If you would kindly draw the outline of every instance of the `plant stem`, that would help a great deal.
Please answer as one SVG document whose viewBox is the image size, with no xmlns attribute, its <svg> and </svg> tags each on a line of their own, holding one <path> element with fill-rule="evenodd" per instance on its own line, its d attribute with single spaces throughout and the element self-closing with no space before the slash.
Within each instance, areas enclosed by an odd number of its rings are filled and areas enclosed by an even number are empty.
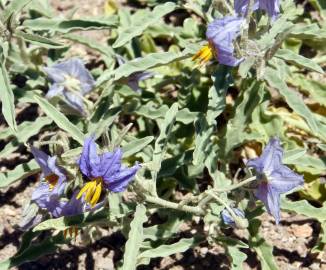
<svg viewBox="0 0 326 270">
<path fill-rule="evenodd" d="M 245 179 L 245 180 L 238 183 L 230 186 L 226 188 L 222 189 L 213 188 L 212 190 L 215 192 L 225 192 L 233 190 L 248 184 L 253 181 L 257 179 L 256 176 L 252 176 L 252 177 Z"/>
<path fill-rule="evenodd" d="M 162 199 L 161 198 L 148 195 L 145 195 L 145 199 L 147 202 L 155 204 L 164 207 L 162 208 L 167 208 L 184 211 L 190 213 L 197 215 L 203 215 L 205 212 L 203 210 L 196 206 L 181 205 L 177 203 L 172 202 Z"/>
</svg>

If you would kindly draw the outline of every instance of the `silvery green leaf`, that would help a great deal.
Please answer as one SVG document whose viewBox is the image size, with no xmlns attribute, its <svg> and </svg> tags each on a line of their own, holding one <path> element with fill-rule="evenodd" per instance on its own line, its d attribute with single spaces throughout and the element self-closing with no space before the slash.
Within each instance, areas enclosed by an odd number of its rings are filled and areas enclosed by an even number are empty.
<svg viewBox="0 0 326 270">
<path fill-rule="evenodd" d="M 112 46 L 114 47 L 112 48 L 117 48 L 123 46 L 133 38 L 137 36 L 141 35 L 144 30 L 151 25 L 154 25 L 160 18 L 173 11 L 177 7 L 175 3 L 171 2 L 167 2 L 167 3 L 160 5 L 156 6 L 153 10 L 153 11 L 147 14 L 144 14 L 138 18 L 132 21 L 132 24 L 120 29 L 120 34 L 118 38 Z"/>
<path fill-rule="evenodd" d="M 245 133 L 245 129 L 250 122 L 252 117 L 252 113 L 262 100 L 264 91 L 264 86 L 261 82 L 253 81 L 249 87 L 249 88 L 242 92 L 241 96 L 238 99 L 238 104 L 235 105 L 236 109 L 235 110 L 234 117 L 228 122 L 226 133 L 220 144 L 221 149 L 223 149 L 223 154 L 226 159 L 230 152 L 233 148 L 239 146 L 243 142 L 250 139 L 250 135 Z M 255 137 L 251 135 L 252 139 Z"/>
<path fill-rule="evenodd" d="M 23 38 L 26 41 L 31 43 L 32 44 L 39 46 L 43 48 L 47 48 L 58 49 L 64 47 L 65 45 L 61 43 L 57 42 L 53 40 L 39 35 L 34 33 L 33 34 L 24 32 L 22 31 L 16 30 L 15 32 L 15 36 Z"/>
<path fill-rule="evenodd" d="M 140 139 L 134 139 L 130 141 L 122 146 L 123 156 L 125 158 L 129 157 L 140 151 L 153 141 L 154 137 L 152 136 L 148 136 Z"/>
<path fill-rule="evenodd" d="M 137 58 L 127 62 L 117 68 L 114 72 L 110 71 L 104 72 L 97 81 L 97 85 L 100 85 L 109 80 L 112 79 L 115 81 L 125 78 L 136 72 L 147 70 L 151 68 L 157 67 L 168 64 L 172 62 L 181 60 L 190 56 L 191 56 L 192 52 L 188 48 L 179 53 L 171 52 L 164 52 L 152 53 L 148 54 L 141 58 Z"/>
<path fill-rule="evenodd" d="M 11 132 L 6 134 L 12 138 L 13 137 L 0 152 L 0 158 L 4 158 L 17 149 L 22 143 L 26 143 L 29 138 L 37 134 L 38 134 L 43 127 L 52 123 L 52 119 L 48 117 L 40 117 L 39 116 L 38 121 L 25 121 L 17 127 L 17 132 L 15 133 Z M 1 139 L 1 135 L 0 133 L 0 137 Z"/>
<path fill-rule="evenodd" d="M 324 203 L 322 207 L 315 207 L 305 200 L 295 201 L 291 201 L 285 197 L 282 197 L 281 202 L 281 208 L 286 211 L 289 211 L 294 212 L 298 214 L 307 216 L 307 217 L 315 219 L 321 222 L 322 222 L 326 221 L 326 204 Z"/>
<path fill-rule="evenodd" d="M 128 239 L 126 243 L 124 256 L 122 270 L 134 270 L 136 269 L 138 253 L 139 253 L 139 249 L 143 240 L 143 223 L 147 222 L 146 210 L 145 206 L 141 204 L 137 205 L 136 211 L 134 215 L 134 219 L 132 221 L 130 225 L 130 231 L 128 237 Z"/>
<path fill-rule="evenodd" d="M 111 16 L 109 17 L 104 17 L 79 19 L 69 20 L 57 18 L 48 19 L 46 18 L 39 18 L 31 20 L 25 20 L 22 26 L 25 26 L 32 30 L 41 31 L 45 30 L 63 33 L 66 33 L 77 30 L 84 30 L 99 29 L 112 28 L 116 27 L 117 23 L 117 16 Z"/>
<path fill-rule="evenodd" d="M 163 159 L 166 152 L 168 140 L 175 122 L 177 113 L 178 111 L 178 104 L 176 103 L 175 102 L 167 112 L 165 118 L 163 122 L 160 126 L 160 134 L 158 138 L 156 139 L 155 144 L 153 156 L 152 160 L 154 164 L 157 169 L 154 171 L 152 171 L 152 177 L 153 181 L 156 181 L 157 175 L 161 167 L 161 163 Z"/>
<path fill-rule="evenodd" d="M 284 164 L 295 164 L 292 162 L 294 162 L 301 157 L 302 157 L 306 154 L 307 150 L 304 148 L 297 148 L 285 152 L 284 154 L 283 161 Z"/>
<path fill-rule="evenodd" d="M 9 4 L 5 9 L 3 12 L 2 17 L 3 24 L 4 23 L 6 23 L 13 14 L 16 13 L 20 12 L 23 8 L 31 2 L 33 1 L 31 0 L 14 0 L 9 3 Z"/>
<path fill-rule="evenodd" d="M 232 270 L 242 270 L 243 268 L 243 264 L 246 259 L 247 259 L 247 255 L 241 251 L 236 247 L 232 246 L 228 246 L 227 248 L 228 252 L 232 259 L 232 264 L 231 266 Z"/>
<path fill-rule="evenodd" d="M 50 103 L 45 99 L 35 94 L 34 98 L 35 100 L 46 114 L 51 118 L 52 118 L 55 123 L 61 128 L 66 131 L 70 135 L 77 141 L 81 144 L 83 144 L 84 138 L 84 134 L 74 125 L 70 122 L 66 116 L 59 111 Z"/>
<path fill-rule="evenodd" d="M 17 166 L 14 169 L 7 172 L 1 173 L 0 184 L 0 188 L 6 187 L 11 184 L 15 182 L 23 179 L 40 171 L 40 167 L 39 166 L 36 162 L 35 160 L 31 160 L 27 163 L 24 163 Z"/>
<path fill-rule="evenodd" d="M 287 49 L 280 49 L 276 52 L 275 56 L 291 63 L 307 68 L 307 69 L 321 73 L 324 73 L 322 68 L 312 60 L 309 59 L 303 56 L 299 55 L 292 51 Z"/>
<path fill-rule="evenodd" d="M 316 120 L 312 113 L 298 94 L 298 93 L 293 90 L 290 90 L 285 82 L 280 78 L 275 70 L 267 66 L 265 74 L 265 78 L 270 86 L 276 88 L 284 98 L 287 103 L 294 111 L 300 115 L 305 119 L 312 130 L 313 132 L 317 133 L 319 132 L 317 126 Z"/>
<path fill-rule="evenodd" d="M 194 237 L 190 238 L 183 238 L 177 242 L 173 244 L 165 245 L 161 245 L 155 248 L 144 251 L 138 255 L 137 261 L 141 262 L 144 258 L 149 258 L 149 259 L 153 258 L 162 257 L 166 257 L 180 252 L 184 252 L 190 248 L 198 244 L 200 241 L 198 238 Z M 140 265 L 141 263 L 137 264 Z"/>
<path fill-rule="evenodd" d="M 15 118 L 15 114 L 14 97 L 10 83 L 8 74 L 3 61 L 0 61 L 0 86 L 2 89 L 0 97 L 2 104 L 2 113 L 8 125 L 15 131 L 17 130 L 17 126 Z"/>
</svg>

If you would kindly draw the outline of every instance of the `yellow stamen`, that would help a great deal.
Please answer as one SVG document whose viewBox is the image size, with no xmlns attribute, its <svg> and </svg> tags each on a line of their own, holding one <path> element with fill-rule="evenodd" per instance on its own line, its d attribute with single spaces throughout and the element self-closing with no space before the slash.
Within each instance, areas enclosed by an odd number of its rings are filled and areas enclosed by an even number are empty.
<svg viewBox="0 0 326 270">
<path fill-rule="evenodd" d="M 64 237 L 65 241 L 67 237 L 67 233 L 68 229 L 65 229 L 63 233 Z"/>
<path fill-rule="evenodd" d="M 59 179 L 59 175 L 58 177 L 57 175 L 53 173 L 51 174 L 50 174 L 46 176 L 45 177 L 45 178 L 49 185 L 49 189 L 52 190 L 55 186 L 57 183 Z"/>
<path fill-rule="evenodd" d="M 193 61 L 199 60 L 200 65 L 206 63 L 212 59 L 214 55 L 214 49 L 212 45 L 208 44 L 207 44 L 198 51 L 192 58 Z"/>
<path fill-rule="evenodd" d="M 100 177 L 96 178 L 95 178 L 89 182 L 85 184 L 85 185 L 80 191 L 76 197 L 78 199 L 80 199 L 83 194 L 86 193 L 85 197 L 85 201 L 91 205 L 91 207 L 94 207 L 97 203 L 100 197 L 102 190 L 103 183 L 103 179 Z"/>
<path fill-rule="evenodd" d="M 98 201 L 100 197 L 102 189 L 102 184 L 100 183 L 98 184 L 97 184 L 95 192 L 90 203 L 92 208 L 93 207 L 94 207 Z"/>
</svg>

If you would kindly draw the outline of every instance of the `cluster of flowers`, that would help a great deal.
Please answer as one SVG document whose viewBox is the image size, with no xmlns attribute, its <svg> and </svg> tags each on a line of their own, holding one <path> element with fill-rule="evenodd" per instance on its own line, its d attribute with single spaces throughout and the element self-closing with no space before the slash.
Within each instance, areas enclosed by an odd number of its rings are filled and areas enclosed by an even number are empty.
<svg viewBox="0 0 326 270">
<path fill-rule="evenodd" d="M 207 62 L 215 56 L 220 63 L 229 66 L 237 66 L 245 59 L 241 58 L 237 58 L 234 53 L 234 47 L 233 43 L 238 36 L 240 35 L 242 27 L 246 21 L 245 17 L 248 11 L 250 0 L 234 0 L 234 7 L 236 14 L 231 16 L 226 16 L 222 18 L 216 19 L 207 26 L 206 37 L 208 41 L 208 44 L 199 50 L 193 58 L 193 60 L 199 59 L 201 63 Z M 275 20 L 279 13 L 279 0 L 255 0 L 251 10 L 264 10 L 272 20 Z"/>
<path fill-rule="evenodd" d="M 51 157 L 32 146 L 31 151 L 42 170 L 40 185 L 36 188 L 32 195 L 32 201 L 55 218 L 80 214 L 103 206 L 106 192 L 120 192 L 124 191 L 141 166 L 136 164 L 130 168 L 122 166 L 122 152 L 119 147 L 112 152 L 98 154 L 94 136 L 85 139 L 82 152 L 76 163 L 84 179 L 87 179 L 86 184 L 79 190 L 72 191 L 69 199 L 64 195 L 69 193 L 66 188 L 69 181 L 69 176 L 65 169 L 57 165 L 55 156 Z M 303 184 L 303 177 L 297 174 L 282 164 L 283 150 L 278 138 L 271 138 L 260 157 L 247 162 L 247 167 L 255 170 L 255 196 L 264 203 L 268 212 L 274 217 L 277 224 L 280 219 L 280 194 L 285 193 Z M 206 34 L 209 44 L 200 50 L 194 57 L 202 62 L 209 61 L 214 55 L 222 65 L 237 66 L 243 59 L 239 59 L 234 56 L 234 49 L 233 42 L 239 35 L 247 13 L 250 0 L 235 0 L 234 7 L 237 15 L 217 19 L 208 25 Z M 48 99 L 61 94 L 69 106 L 84 115 L 84 96 L 94 88 L 95 81 L 80 59 L 73 58 L 44 69 L 52 83 L 47 95 Z M 279 0 L 254 0 L 252 10 L 262 9 L 266 11 L 272 20 L 276 18 L 279 12 Z M 220 213 L 225 224 L 232 225 L 236 224 L 236 217 L 244 218 L 244 212 L 240 209 L 234 207 L 229 209 L 225 209 Z M 154 75 L 149 72 L 139 72 L 131 75 L 125 83 L 135 91 L 139 91 L 138 82 Z M 37 215 L 25 228 L 30 228 L 41 222 L 43 216 Z M 116 57 L 120 65 L 124 63 L 124 58 Z"/>
<path fill-rule="evenodd" d="M 80 171 L 87 182 L 82 189 L 74 191 L 70 199 L 64 198 L 65 188 L 68 182 L 68 175 L 65 170 L 56 164 L 56 156 L 51 157 L 38 149 L 31 147 L 31 151 L 35 159 L 41 168 L 42 172 L 41 177 L 41 182 L 32 195 L 32 201 L 36 203 L 39 207 L 46 210 L 52 217 L 57 218 L 63 216 L 77 215 L 87 211 L 97 209 L 104 204 L 104 199 L 100 200 L 100 198 L 104 198 L 103 194 L 105 191 L 118 192 L 124 191 L 139 169 L 141 165 L 137 164 L 129 168 L 122 165 L 122 152 L 119 147 L 112 152 L 106 152 L 99 155 L 97 149 L 94 137 L 90 137 L 85 139 L 82 152 L 77 162 Z M 37 225 L 42 219 L 38 216 L 30 221 L 26 229 Z"/>
</svg>

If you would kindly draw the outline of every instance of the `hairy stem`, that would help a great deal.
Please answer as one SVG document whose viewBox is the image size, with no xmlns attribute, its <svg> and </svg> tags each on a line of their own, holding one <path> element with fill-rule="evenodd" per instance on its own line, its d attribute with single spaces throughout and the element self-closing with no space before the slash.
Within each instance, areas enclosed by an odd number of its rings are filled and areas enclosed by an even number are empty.
<svg viewBox="0 0 326 270">
<path fill-rule="evenodd" d="M 184 205 L 172 202 L 162 199 L 161 198 L 148 195 L 145 195 L 145 199 L 147 202 L 155 204 L 164 207 L 162 208 L 167 208 L 184 211 L 190 213 L 197 215 L 203 215 L 205 212 L 203 210 L 196 206 L 192 206 Z"/>
<path fill-rule="evenodd" d="M 256 176 L 252 176 L 252 177 L 245 179 L 245 180 L 238 183 L 230 186 L 226 188 L 222 189 L 213 188 L 212 190 L 215 192 L 225 192 L 233 190 L 248 184 L 251 182 L 255 181 L 257 178 Z"/>
</svg>

